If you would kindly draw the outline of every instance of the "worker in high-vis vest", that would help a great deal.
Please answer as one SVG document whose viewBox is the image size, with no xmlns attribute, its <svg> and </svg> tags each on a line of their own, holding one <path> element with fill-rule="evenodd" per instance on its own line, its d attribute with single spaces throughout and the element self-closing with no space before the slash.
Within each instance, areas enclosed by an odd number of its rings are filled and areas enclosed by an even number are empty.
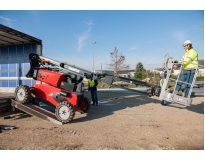
<svg viewBox="0 0 205 160">
<path fill-rule="evenodd" d="M 97 91 L 97 87 L 98 83 L 96 79 L 95 81 L 92 77 L 88 80 L 88 91 L 92 92 L 91 93 L 92 103 L 90 104 L 98 106 L 98 102 Z"/>
<path fill-rule="evenodd" d="M 188 97 L 189 92 L 191 85 L 189 85 L 192 83 L 196 69 L 198 66 L 198 54 L 196 50 L 192 48 L 192 42 L 190 40 L 186 40 L 183 45 L 185 52 L 185 53 L 182 57 L 182 58 L 177 62 L 182 64 L 182 71 L 180 75 L 178 80 L 183 82 L 176 82 L 178 83 L 177 84 L 174 94 L 178 94 L 178 93 L 182 86 L 184 81 L 185 82 L 188 83 L 190 83 L 185 85 L 184 96 L 184 97 Z M 175 69 L 181 66 L 176 64 L 172 66 Z"/>
</svg>

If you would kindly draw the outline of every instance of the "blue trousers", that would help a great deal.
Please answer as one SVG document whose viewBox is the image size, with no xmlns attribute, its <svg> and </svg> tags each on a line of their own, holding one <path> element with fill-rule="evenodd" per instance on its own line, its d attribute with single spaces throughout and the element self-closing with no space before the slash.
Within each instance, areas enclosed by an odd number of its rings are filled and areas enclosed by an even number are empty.
<svg viewBox="0 0 205 160">
<path fill-rule="evenodd" d="M 92 101 L 94 105 L 98 105 L 98 99 L 97 94 L 97 90 L 91 90 L 91 95 Z"/>
<path fill-rule="evenodd" d="M 193 82 L 194 73 L 191 73 L 191 70 L 190 73 L 181 74 L 178 80 L 181 81 L 189 83 L 190 84 L 185 84 L 185 88 L 184 93 L 188 94 L 191 86 L 192 80 Z M 181 88 L 183 84 L 182 82 L 177 82 L 176 90 L 179 91 Z"/>
</svg>

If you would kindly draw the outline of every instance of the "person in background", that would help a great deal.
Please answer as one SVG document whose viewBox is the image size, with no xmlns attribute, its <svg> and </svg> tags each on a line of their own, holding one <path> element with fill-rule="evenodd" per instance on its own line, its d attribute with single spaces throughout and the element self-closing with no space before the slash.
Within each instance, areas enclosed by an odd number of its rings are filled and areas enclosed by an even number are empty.
<svg viewBox="0 0 205 160">
<path fill-rule="evenodd" d="M 198 53 L 194 48 L 193 50 L 192 42 L 190 40 L 186 40 L 183 45 L 185 52 L 185 53 L 182 57 L 178 62 L 183 64 L 181 73 L 178 80 L 183 82 L 181 82 L 177 82 L 176 88 L 174 92 L 174 94 L 178 94 L 179 90 L 181 90 L 181 88 L 183 84 L 184 81 L 185 82 L 189 83 L 189 84 L 185 84 L 184 97 L 188 97 L 189 92 L 191 85 L 189 85 L 192 83 L 196 69 L 198 66 Z M 173 67 L 175 69 L 179 68 L 182 65 L 180 64 L 174 64 Z"/>
<path fill-rule="evenodd" d="M 88 81 L 88 91 L 92 92 L 91 93 L 92 102 L 94 102 L 90 104 L 94 105 L 98 106 L 97 88 L 98 82 L 95 78 L 95 81 L 92 77 L 92 75 Z"/>
</svg>

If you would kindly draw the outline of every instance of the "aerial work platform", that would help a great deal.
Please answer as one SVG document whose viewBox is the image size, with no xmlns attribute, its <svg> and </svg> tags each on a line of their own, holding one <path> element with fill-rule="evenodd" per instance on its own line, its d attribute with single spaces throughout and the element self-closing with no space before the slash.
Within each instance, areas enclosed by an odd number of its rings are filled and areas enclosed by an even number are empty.
<svg viewBox="0 0 205 160">
<path fill-rule="evenodd" d="M 198 66 L 194 71 L 195 71 L 193 79 L 191 83 L 180 81 L 179 78 L 182 72 L 184 63 L 185 62 L 179 63 L 167 54 L 164 58 L 163 66 L 164 80 L 159 97 L 159 99 L 168 101 L 169 102 L 177 103 L 186 106 L 190 106 L 192 102 L 191 96 L 193 95 L 192 92 L 194 88 L 196 89 L 201 87 L 204 88 L 204 82 L 201 81 L 196 83 L 196 78 L 198 74 L 199 70 L 200 67 L 204 67 L 199 65 Z M 178 75 L 176 80 L 171 78 L 171 74 L 173 70 L 173 65 L 180 65 L 180 74 Z M 171 93 L 170 90 L 166 89 L 168 85 L 169 81 L 170 82 L 174 80 L 175 84 L 174 88 Z M 178 82 L 182 82 L 181 87 L 179 91 L 176 90 L 176 85 L 177 87 Z M 184 91 L 186 88 L 190 87 L 189 92 L 186 97 Z M 175 91 L 179 92 L 176 95 Z M 202 92 L 201 94 L 203 94 Z"/>
</svg>

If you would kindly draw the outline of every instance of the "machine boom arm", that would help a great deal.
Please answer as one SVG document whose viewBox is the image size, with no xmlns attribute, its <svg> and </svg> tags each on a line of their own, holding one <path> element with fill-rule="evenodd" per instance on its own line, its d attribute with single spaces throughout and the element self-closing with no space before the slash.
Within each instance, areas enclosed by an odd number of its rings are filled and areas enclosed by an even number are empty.
<svg viewBox="0 0 205 160">
<path fill-rule="evenodd" d="M 151 93 L 145 93 L 147 94 L 151 95 L 149 96 L 157 95 L 156 90 L 157 86 L 156 85 L 152 85 L 148 83 L 141 81 L 133 79 L 122 77 L 114 76 L 114 72 L 112 71 L 103 70 L 102 73 L 95 73 L 76 66 L 75 65 L 71 65 L 67 63 L 61 62 L 42 56 L 36 55 L 38 54 L 31 53 L 29 56 L 31 67 L 27 75 L 27 77 L 33 77 L 34 71 L 35 69 L 40 68 L 45 68 L 51 70 L 56 70 L 70 76 L 73 76 L 79 83 L 79 79 L 81 80 L 84 78 L 88 79 L 91 77 L 94 79 L 99 79 L 104 78 L 105 83 L 106 83 L 110 86 L 114 86 L 113 82 L 116 81 L 122 81 L 132 84 L 144 86 L 151 87 Z M 123 86 L 117 86 L 126 89 L 128 89 Z M 133 90 L 134 91 L 138 92 L 139 91 Z"/>
</svg>

